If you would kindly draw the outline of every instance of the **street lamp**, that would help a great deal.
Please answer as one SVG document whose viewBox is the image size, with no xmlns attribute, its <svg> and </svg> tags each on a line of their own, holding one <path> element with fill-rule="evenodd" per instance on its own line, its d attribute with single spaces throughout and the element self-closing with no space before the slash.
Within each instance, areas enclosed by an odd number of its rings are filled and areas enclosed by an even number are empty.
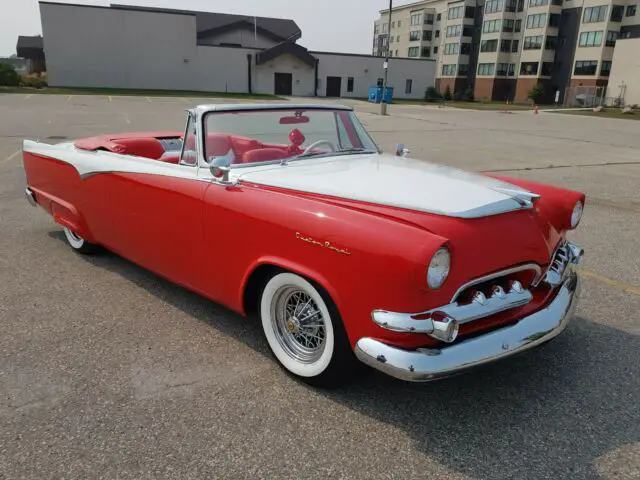
<svg viewBox="0 0 640 480">
<path fill-rule="evenodd" d="M 389 0 L 389 13 L 387 33 L 387 39 L 386 58 L 384 64 L 384 80 L 382 93 L 381 106 L 381 115 L 387 115 L 386 93 L 387 87 L 388 74 L 389 60 L 390 44 L 391 30 L 391 21 L 393 4 L 393 0 Z"/>
</svg>

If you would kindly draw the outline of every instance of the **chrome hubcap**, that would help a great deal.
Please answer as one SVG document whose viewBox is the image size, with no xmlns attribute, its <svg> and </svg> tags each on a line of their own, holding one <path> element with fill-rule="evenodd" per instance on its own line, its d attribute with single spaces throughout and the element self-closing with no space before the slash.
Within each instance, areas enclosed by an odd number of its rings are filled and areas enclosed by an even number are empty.
<svg viewBox="0 0 640 480">
<path fill-rule="evenodd" d="M 295 286 L 284 286 L 276 291 L 271 304 L 271 319 L 273 328 L 279 343 L 289 356 L 303 363 L 313 363 L 321 357 L 325 347 L 326 334 L 325 321 L 321 312 L 314 300 L 306 292 Z"/>
</svg>

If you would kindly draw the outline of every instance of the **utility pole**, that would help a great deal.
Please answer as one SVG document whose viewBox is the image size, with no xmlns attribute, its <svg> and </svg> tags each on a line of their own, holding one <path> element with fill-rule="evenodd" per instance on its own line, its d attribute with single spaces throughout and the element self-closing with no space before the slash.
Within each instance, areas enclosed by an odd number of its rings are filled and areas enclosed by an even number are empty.
<svg viewBox="0 0 640 480">
<path fill-rule="evenodd" d="M 384 81 L 382 93 L 381 106 L 381 115 L 387 115 L 387 111 L 386 96 L 388 76 L 389 60 L 390 45 L 391 31 L 391 20 L 392 16 L 393 0 L 389 0 L 389 13 L 387 33 L 387 39 L 386 58 L 384 64 Z"/>
</svg>

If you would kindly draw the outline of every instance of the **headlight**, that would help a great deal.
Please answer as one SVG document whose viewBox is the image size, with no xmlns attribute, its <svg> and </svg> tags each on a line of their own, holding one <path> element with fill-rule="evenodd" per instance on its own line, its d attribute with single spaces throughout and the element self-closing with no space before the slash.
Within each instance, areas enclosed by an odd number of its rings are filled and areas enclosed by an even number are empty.
<svg viewBox="0 0 640 480">
<path fill-rule="evenodd" d="M 449 274 L 451 257 L 449 251 L 443 247 L 436 251 L 431 260 L 427 274 L 427 283 L 430 289 L 436 289 L 442 286 Z"/>
<path fill-rule="evenodd" d="M 573 211 L 572 212 L 570 222 L 571 220 L 571 228 L 576 228 L 580 221 L 583 213 L 583 205 L 581 201 L 578 201 L 574 207 Z"/>
</svg>

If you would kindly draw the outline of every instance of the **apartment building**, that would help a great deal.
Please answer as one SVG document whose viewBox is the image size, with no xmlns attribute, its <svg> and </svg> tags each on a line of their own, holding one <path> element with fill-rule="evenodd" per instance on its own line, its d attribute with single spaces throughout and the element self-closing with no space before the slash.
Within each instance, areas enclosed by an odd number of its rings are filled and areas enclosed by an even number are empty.
<svg viewBox="0 0 640 480">
<path fill-rule="evenodd" d="M 436 86 L 442 92 L 448 87 L 454 92 L 460 92 L 470 87 L 478 99 L 525 101 L 530 90 L 538 84 L 544 85 L 545 101 L 555 101 L 557 91 L 560 102 L 571 87 L 606 87 L 611 70 L 614 50 L 618 38 L 640 37 L 640 0 L 425 0 L 394 8 L 389 26 L 389 10 L 382 10 L 374 26 L 373 55 L 385 56 L 389 48 L 389 56 L 433 58 L 437 60 Z"/>
</svg>

